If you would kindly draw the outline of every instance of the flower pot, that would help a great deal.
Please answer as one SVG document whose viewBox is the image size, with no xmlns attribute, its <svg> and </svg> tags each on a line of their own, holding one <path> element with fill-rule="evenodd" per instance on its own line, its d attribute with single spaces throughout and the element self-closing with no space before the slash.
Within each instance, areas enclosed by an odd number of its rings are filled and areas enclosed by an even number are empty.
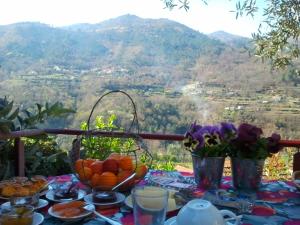
<svg viewBox="0 0 300 225">
<path fill-rule="evenodd" d="M 264 164 L 265 160 L 264 159 L 260 160 L 250 159 L 235 158 L 231 158 L 231 164 L 233 183 L 234 187 L 238 189 L 250 190 L 254 190 L 259 188 L 262 177 Z"/>
<path fill-rule="evenodd" d="M 223 170 L 225 158 L 223 157 L 208 157 L 202 158 L 194 154 L 192 154 L 193 167 L 194 173 L 195 181 L 199 188 L 200 187 L 206 189 L 218 189 L 220 185 L 223 173 Z"/>
</svg>

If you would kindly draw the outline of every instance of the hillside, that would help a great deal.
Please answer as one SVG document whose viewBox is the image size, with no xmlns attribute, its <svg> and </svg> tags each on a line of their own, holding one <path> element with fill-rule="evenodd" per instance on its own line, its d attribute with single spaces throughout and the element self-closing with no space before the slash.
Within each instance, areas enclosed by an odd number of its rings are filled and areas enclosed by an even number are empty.
<svg viewBox="0 0 300 225">
<path fill-rule="evenodd" d="M 224 50 L 224 45 L 220 42 L 212 39 L 181 24 L 164 19 L 158 20 L 146 20 L 130 15 L 126 15 L 118 18 L 109 20 L 99 24 L 81 24 L 68 27 L 56 28 L 44 24 L 34 23 L 21 23 L 4 26 L 0 26 L 0 62 L 3 70 L 18 72 L 23 71 L 34 65 L 34 69 L 39 70 L 41 66 L 50 68 L 56 65 L 68 69 L 88 69 L 105 64 L 135 67 L 144 66 L 172 66 L 183 63 L 187 65 L 192 65 L 198 57 L 205 54 L 209 51 L 218 54 Z"/>
<path fill-rule="evenodd" d="M 142 131 L 154 132 L 184 133 L 188 125 L 195 120 L 204 123 L 215 123 L 224 120 L 235 122 L 247 121 L 263 126 L 267 132 L 278 130 L 289 137 L 300 136 L 300 122 L 297 116 L 300 111 L 298 80 L 291 82 L 289 73 L 285 71 L 275 72 L 270 70 L 269 64 L 263 64 L 245 50 L 252 46 L 249 39 L 222 32 L 205 35 L 179 23 L 165 19 L 144 19 L 131 15 L 125 15 L 96 24 L 76 24 L 65 27 L 54 27 L 44 24 L 29 22 L 0 26 L 0 96 L 8 96 L 21 106 L 31 105 L 36 102 L 60 101 L 77 110 L 76 114 L 63 124 L 52 122 L 49 126 L 65 126 L 79 128 L 79 124 L 87 119 L 90 110 L 99 96 L 109 90 L 122 89 L 131 94 L 137 103 Z M 119 111 L 122 118 L 117 122 L 125 127 L 130 118 L 128 105 L 121 97 L 101 103 L 98 111 L 107 114 Z"/>
</svg>

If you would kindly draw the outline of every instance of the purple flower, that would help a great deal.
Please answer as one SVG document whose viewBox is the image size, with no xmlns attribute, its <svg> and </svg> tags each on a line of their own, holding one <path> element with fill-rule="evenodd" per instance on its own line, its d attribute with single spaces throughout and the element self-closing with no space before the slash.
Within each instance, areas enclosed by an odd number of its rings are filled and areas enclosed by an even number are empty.
<svg viewBox="0 0 300 225">
<path fill-rule="evenodd" d="M 236 137 L 237 131 L 236 127 L 233 125 L 235 124 L 223 122 L 221 124 L 220 133 L 223 140 L 225 140 L 232 139 Z"/>
<path fill-rule="evenodd" d="M 201 129 L 204 135 L 204 133 L 205 133 L 213 135 L 213 134 L 218 135 L 216 134 L 220 134 L 220 131 L 218 127 L 216 126 L 205 126 Z"/>
<path fill-rule="evenodd" d="M 196 132 L 202 128 L 202 126 L 197 124 L 196 123 L 195 121 L 191 126 L 190 128 L 190 132 L 192 133 Z"/>
<path fill-rule="evenodd" d="M 203 130 L 201 129 L 191 135 L 193 139 L 198 141 L 197 149 L 198 148 L 200 148 L 204 146 L 204 143 Z"/>
<path fill-rule="evenodd" d="M 279 152 L 283 147 L 279 145 L 279 140 L 280 142 L 281 136 L 278 134 L 274 133 L 269 137 L 267 139 L 268 143 L 267 144 L 267 148 L 270 153 L 274 154 Z"/>
<path fill-rule="evenodd" d="M 249 144 L 257 142 L 260 137 L 261 136 L 263 132 L 262 129 L 250 124 L 244 123 L 242 123 L 238 128 L 238 139 L 240 142 L 249 143 Z"/>
</svg>

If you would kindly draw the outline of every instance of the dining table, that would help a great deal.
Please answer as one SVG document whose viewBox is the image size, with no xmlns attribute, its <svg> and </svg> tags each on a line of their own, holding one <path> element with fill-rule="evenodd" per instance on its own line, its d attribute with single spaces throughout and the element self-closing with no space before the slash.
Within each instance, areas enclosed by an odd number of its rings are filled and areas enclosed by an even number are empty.
<svg viewBox="0 0 300 225">
<path fill-rule="evenodd" d="M 193 173 L 187 172 L 175 171 L 149 170 L 145 177 L 136 185 L 147 186 L 158 186 L 177 191 L 183 202 L 198 198 L 204 199 L 210 201 L 219 209 L 230 209 L 240 217 L 240 224 L 245 225 L 300 225 L 300 190 L 296 187 L 292 181 L 274 180 L 262 180 L 259 189 L 255 190 L 238 190 L 233 187 L 231 176 L 224 176 L 221 181 L 220 188 L 216 190 L 206 190 L 199 187 L 195 184 Z M 110 208 L 102 209 L 97 209 L 98 212 L 119 222 L 124 225 L 134 225 L 133 210 L 124 203 L 115 205 Z M 38 210 L 38 212 L 44 214 L 44 219 L 43 224 L 48 225 L 63 225 L 82 224 L 86 225 L 109 224 L 94 215 L 84 218 L 79 221 L 63 221 L 53 217 L 48 214 L 48 209 L 55 203 L 50 201 L 47 206 Z M 75 182 L 79 188 L 88 190 L 88 187 L 83 184 L 72 174 L 47 177 L 49 181 L 54 180 L 59 183 Z M 180 208 L 168 213 L 166 220 L 176 216 Z M 123 193 L 129 195 L 130 191 Z"/>
</svg>

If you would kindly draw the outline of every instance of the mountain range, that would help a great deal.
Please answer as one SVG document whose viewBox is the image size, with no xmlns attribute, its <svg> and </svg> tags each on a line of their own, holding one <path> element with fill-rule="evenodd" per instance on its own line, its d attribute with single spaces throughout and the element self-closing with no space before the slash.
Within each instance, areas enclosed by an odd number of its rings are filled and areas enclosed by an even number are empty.
<svg viewBox="0 0 300 225">
<path fill-rule="evenodd" d="M 189 123 L 203 117 L 203 123 L 212 123 L 226 120 L 238 122 L 247 121 L 260 124 L 270 130 L 277 126 L 285 129 L 284 133 L 291 137 L 295 136 L 300 123 L 297 119 L 300 110 L 298 98 L 300 90 L 297 86 L 300 81 L 286 71 L 273 71 L 267 62 L 263 63 L 253 55 L 251 39 L 234 35 L 220 31 L 206 35 L 177 22 L 166 19 L 143 19 L 133 15 L 124 15 L 96 24 L 78 24 L 62 27 L 54 27 L 39 23 L 25 22 L 0 26 L 0 96 L 8 96 L 22 109 L 38 103 L 61 101 L 68 107 L 75 109 L 77 112 L 71 119 L 49 124 L 53 127 L 68 127 L 79 128 L 81 122 L 88 118 L 90 110 L 101 95 L 109 90 L 124 90 L 132 95 L 141 113 L 141 126 L 145 131 L 184 133 Z M 102 103 L 100 108 L 104 113 L 121 111 L 124 123 L 132 120 L 121 98 L 116 100 Z"/>
<path fill-rule="evenodd" d="M 56 65 L 64 68 L 83 69 L 88 69 L 106 64 L 131 67 L 158 66 L 172 66 L 181 64 L 186 66 L 190 66 L 194 65 L 198 58 L 204 55 L 211 54 L 217 56 L 221 54 L 227 47 L 239 47 L 248 43 L 248 39 L 223 32 L 216 32 L 210 35 L 203 34 L 179 23 L 165 19 L 143 19 L 133 15 L 125 15 L 96 24 L 79 24 L 63 27 L 52 27 L 46 24 L 26 22 L 0 26 L 0 64 L 3 70 L 10 72 L 26 71 L 28 68 L 40 71 L 43 68 L 52 67 Z"/>
</svg>

